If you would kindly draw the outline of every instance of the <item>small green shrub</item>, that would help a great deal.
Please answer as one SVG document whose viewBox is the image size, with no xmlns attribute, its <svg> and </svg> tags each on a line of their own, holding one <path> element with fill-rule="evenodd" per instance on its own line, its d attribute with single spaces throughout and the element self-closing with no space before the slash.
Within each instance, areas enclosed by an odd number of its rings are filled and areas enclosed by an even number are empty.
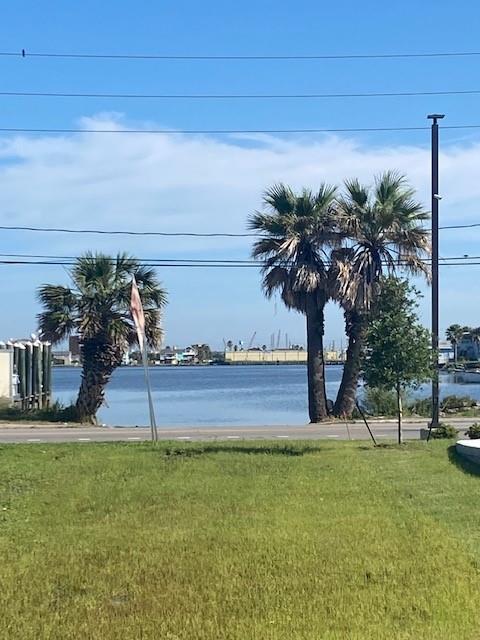
<svg viewBox="0 0 480 640">
<path fill-rule="evenodd" d="M 78 418 L 75 405 L 70 405 L 65 407 L 61 402 L 55 400 L 50 406 L 39 409 L 22 409 L 16 406 L 11 406 L 7 403 L 0 402 L 0 420 L 13 422 L 26 421 L 32 422 L 36 421 L 43 422 L 78 422 Z"/>
<path fill-rule="evenodd" d="M 442 411 L 456 410 L 469 409 L 475 407 L 477 403 L 475 399 L 474 399 L 469 396 L 465 396 L 449 395 L 444 398 L 441 402 L 440 407 Z"/>
<path fill-rule="evenodd" d="M 396 393 L 393 391 L 372 387 L 367 387 L 365 393 L 362 404 L 365 412 L 373 416 L 395 416 L 397 412 L 397 404 Z"/>
<path fill-rule="evenodd" d="M 431 438 L 436 439 L 452 439 L 457 437 L 458 433 L 457 429 L 451 425 L 446 423 L 442 423 L 436 428 L 432 429 L 431 434 Z"/>
<path fill-rule="evenodd" d="M 474 423 L 469 427 L 465 433 L 465 435 L 469 437 L 471 439 L 480 439 L 480 423 Z"/>
<path fill-rule="evenodd" d="M 442 399 L 440 403 L 440 411 L 453 414 L 459 412 L 472 412 L 477 406 L 476 400 L 469 396 L 465 396 L 449 395 Z M 410 414 L 428 417 L 431 415 L 431 398 L 429 397 L 415 400 L 409 404 L 407 409 Z"/>
<path fill-rule="evenodd" d="M 420 398 L 422 399 L 417 399 L 408 405 L 408 412 L 414 415 L 422 416 L 426 417 L 430 416 L 431 412 L 432 403 L 430 398 Z"/>
</svg>

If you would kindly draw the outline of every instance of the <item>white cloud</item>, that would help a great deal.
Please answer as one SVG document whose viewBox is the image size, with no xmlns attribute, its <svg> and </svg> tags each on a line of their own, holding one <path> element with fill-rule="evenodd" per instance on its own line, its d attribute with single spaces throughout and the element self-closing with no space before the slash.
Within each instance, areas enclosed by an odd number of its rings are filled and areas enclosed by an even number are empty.
<svg viewBox="0 0 480 640">
<path fill-rule="evenodd" d="M 288 140 L 265 136 L 251 137 L 249 144 L 239 139 L 219 139 L 197 136 L 142 134 L 81 134 L 58 137 L 50 136 L 35 137 L 15 136 L 4 139 L 0 147 L 0 157 L 4 162 L 0 169 L 0 206 L 22 223 L 37 223 L 46 216 L 52 224 L 89 220 L 97 226 L 127 224 L 136 228 L 197 229 L 231 228 L 243 230 L 246 214 L 259 205 L 261 191 L 272 182 L 282 180 L 297 186 L 309 185 L 313 187 L 322 180 L 338 183 L 345 177 L 356 176 L 370 183 L 373 175 L 389 167 L 407 173 L 422 199 L 428 199 L 429 153 L 427 149 L 406 146 L 367 148 L 352 140 L 331 137 Z M 443 187 L 446 194 L 445 207 L 478 197 L 480 185 L 476 177 L 480 145 L 467 147 L 448 149 L 442 155 Z M 81 120 L 87 128 L 120 129 L 121 119 L 109 115 Z"/>
<path fill-rule="evenodd" d="M 314 188 L 322 181 L 339 184 L 346 177 L 357 176 L 370 184 L 373 176 L 386 169 L 396 169 L 407 174 L 418 193 L 419 198 L 428 207 L 430 171 L 429 149 L 411 146 L 384 146 L 368 147 L 355 140 L 333 136 L 284 138 L 264 135 L 221 139 L 203 136 L 140 134 L 85 134 L 74 135 L 6 136 L 0 142 L 0 216 L 4 224 L 83 227 L 170 231 L 209 231 L 244 232 L 247 215 L 260 206 L 262 190 L 273 182 L 284 181 L 296 187 L 307 186 Z M 247 255 L 249 242 L 245 240 L 127 239 L 33 234 L 29 236 L 10 236 L 9 248 L 61 254 L 81 251 L 88 247 L 115 250 L 121 246 L 144 256 L 161 254 L 173 257 L 181 253 L 212 256 L 213 252 L 226 258 L 233 251 Z M 441 160 L 442 222 L 480 221 L 478 166 L 480 159 L 480 144 L 466 144 L 443 149 Z M 82 119 L 82 126 L 91 129 L 123 128 L 123 119 L 117 113 Z M 452 235 L 441 240 L 443 256 L 467 252 Z M 214 292 L 206 292 L 206 304 L 220 306 Z M 246 308 L 252 297 L 244 291 Z M 148 127 L 161 128 L 158 124 L 148 123 Z M 30 285 L 32 295 L 37 282 Z M 257 289 L 254 300 L 261 299 Z M 458 239 L 468 240 L 459 232 Z"/>
</svg>

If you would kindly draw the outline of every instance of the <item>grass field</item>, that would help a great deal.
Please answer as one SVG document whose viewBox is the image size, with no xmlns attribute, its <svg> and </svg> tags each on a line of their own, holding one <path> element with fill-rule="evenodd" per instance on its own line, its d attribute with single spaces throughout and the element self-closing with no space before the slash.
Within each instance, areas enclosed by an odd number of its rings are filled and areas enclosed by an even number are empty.
<svg viewBox="0 0 480 640">
<path fill-rule="evenodd" d="M 11 640 L 75 639 L 304 640 L 362 639 L 473 640 L 480 638 L 480 477 L 456 464 L 445 442 L 417 443 L 375 449 L 364 443 L 237 443 L 208 445 L 130 444 L 9 445 L 0 447 L 0 638 Z"/>
</svg>

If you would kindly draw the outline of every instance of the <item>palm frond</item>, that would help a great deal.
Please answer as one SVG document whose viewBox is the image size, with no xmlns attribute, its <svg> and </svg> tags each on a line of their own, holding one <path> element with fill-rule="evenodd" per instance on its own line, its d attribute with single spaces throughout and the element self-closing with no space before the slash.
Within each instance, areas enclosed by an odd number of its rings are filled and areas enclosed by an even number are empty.
<svg viewBox="0 0 480 640">
<path fill-rule="evenodd" d="M 366 186 L 361 184 L 358 179 L 353 179 L 349 180 L 346 180 L 344 184 L 346 192 L 345 201 L 349 203 L 352 208 L 362 209 L 367 206 L 369 198 L 369 188 Z"/>
<path fill-rule="evenodd" d="M 342 236 L 338 223 L 338 216 L 335 206 L 336 187 L 321 183 L 316 193 L 305 188 L 296 195 L 289 186 L 277 184 L 266 192 L 263 200 L 269 212 L 256 212 L 248 218 L 249 229 L 256 231 L 261 235 L 253 244 L 252 251 L 253 258 L 264 260 L 262 286 L 267 297 L 278 291 L 287 307 L 305 312 L 306 296 L 321 292 L 323 300 L 328 284 L 328 277 L 326 263 L 330 249 L 340 244 Z"/>
<path fill-rule="evenodd" d="M 383 173 L 376 177 L 375 180 L 374 197 L 377 203 L 384 205 L 390 203 L 397 198 L 400 192 L 404 192 L 405 196 L 410 196 L 414 193 L 411 189 L 407 187 L 406 177 L 398 172 L 390 170 Z"/>
<path fill-rule="evenodd" d="M 336 186 L 323 183 L 322 182 L 313 198 L 316 210 L 321 212 L 323 211 L 327 211 L 330 206 L 334 204 L 338 189 Z"/>
<path fill-rule="evenodd" d="M 45 336 L 54 341 L 59 341 L 74 331 L 78 332 L 82 339 L 99 340 L 103 343 L 123 349 L 137 339 L 131 315 L 130 306 L 132 276 L 135 275 L 144 307 L 146 322 L 146 330 L 149 341 L 153 344 L 160 338 L 159 312 L 167 303 L 166 291 L 159 282 L 155 270 L 150 267 L 140 265 L 138 260 L 121 252 L 115 257 L 89 252 L 77 259 L 71 273 L 72 278 L 77 290 L 51 285 L 45 285 L 38 291 L 38 297 L 44 308 L 39 317 L 40 328 Z"/>
<path fill-rule="evenodd" d="M 370 308 L 378 292 L 379 282 L 383 274 L 396 275 L 397 270 L 415 274 L 424 274 L 428 279 L 428 269 L 423 261 L 429 252 L 429 232 L 420 224 L 429 217 L 421 205 L 414 200 L 415 193 L 408 185 L 404 176 L 392 171 L 387 171 L 376 178 L 372 193 L 357 180 L 352 180 L 345 183 L 345 194 L 339 199 L 338 208 L 339 224 L 354 251 L 347 255 L 339 255 L 337 261 L 332 263 L 331 279 L 335 277 L 339 280 L 333 287 L 336 299 L 348 310 L 355 309 L 362 312 Z"/>
<path fill-rule="evenodd" d="M 289 272 L 287 268 L 277 266 L 273 266 L 272 268 L 265 270 L 262 282 L 262 286 L 266 296 L 270 299 L 277 290 L 281 291 L 288 285 L 289 279 Z"/>
<path fill-rule="evenodd" d="M 283 237 L 288 230 L 285 219 L 277 215 L 260 212 L 256 212 L 250 216 L 247 221 L 247 228 L 253 231 L 257 231 L 260 233 L 275 237 Z"/>
<path fill-rule="evenodd" d="M 266 238 L 261 238 L 255 241 L 253 245 L 251 254 L 254 259 L 267 259 L 272 256 L 276 256 L 282 245 L 282 240 L 277 238 L 265 237 Z"/>
<path fill-rule="evenodd" d="M 75 264 L 71 272 L 72 279 L 79 291 L 84 292 L 88 290 L 101 292 L 107 290 L 115 278 L 115 265 L 113 260 L 110 256 L 100 253 L 88 252 L 77 259 Z"/>
<path fill-rule="evenodd" d="M 39 331 L 42 339 L 49 341 L 53 344 L 60 342 L 76 331 L 77 327 L 76 320 L 74 316 L 60 309 L 53 309 L 39 313 L 37 316 Z"/>
<path fill-rule="evenodd" d="M 76 295 L 70 288 L 58 285 L 44 285 L 39 288 L 37 296 L 44 309 L 37 317 L 39 329 L 43 338 L 54 343 L 58 343 L 74 331 L 76 326 L 78 309 L 77 306 L 78 301 Z"/>
<path fill-rule="evenodd" d="M 293 213 L 296 203 L 296 198 L 291 188 L 281 183 L 277 183 L 265 191 L 263 198 L 264 204 L 273 211 L 274 214 L 281 216 Z"/>
</svg>

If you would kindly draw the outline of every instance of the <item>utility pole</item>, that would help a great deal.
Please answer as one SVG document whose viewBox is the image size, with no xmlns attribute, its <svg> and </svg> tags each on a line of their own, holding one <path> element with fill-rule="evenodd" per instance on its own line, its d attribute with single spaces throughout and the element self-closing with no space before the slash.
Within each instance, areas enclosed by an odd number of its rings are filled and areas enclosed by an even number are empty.
<svg viewBox="0 0 480 640">
<path fill-rule="evenodd" d="M 432 251 L 432 310 L 431 314 L 432 324 L 432 352 L 434 365 L 432 379 L 432 417 L 429 432 L 429 437 L 432 428 L 439 427 L 439 382 L 438 371 L 439 321 L 439 202 L 441 198 L 439 194 L 439 171 L 438 167 L 439 145 L 439 131 L 438 120 L 443 119 L 445 114 L 431 114 L 426 117 L 432 121 L 431 130 L 431 211 L 432 217 L 431 221 L 432 227 L 431 233 Z"/>
</svg>

